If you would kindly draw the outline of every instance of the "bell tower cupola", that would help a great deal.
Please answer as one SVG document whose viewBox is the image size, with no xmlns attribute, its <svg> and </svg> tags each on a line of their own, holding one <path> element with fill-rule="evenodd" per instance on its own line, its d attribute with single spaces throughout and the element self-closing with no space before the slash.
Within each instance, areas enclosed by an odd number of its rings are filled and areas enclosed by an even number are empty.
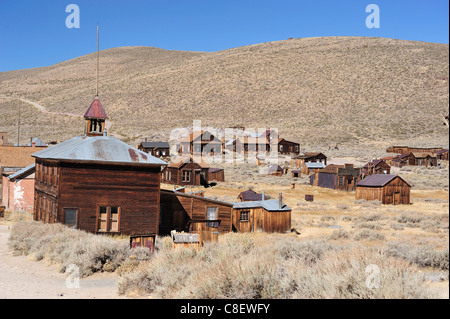
<svg viewBox="0 0 450 319">
<path fill-rule="evenodd" d="M 101 136 L 106 135 L 105 128 L 105 121 L 107 117 L 106 113 L 97 95 L 84 115 L 85 121 L 86 119 L 85 135 L 90 136 Z"/>
</svg>

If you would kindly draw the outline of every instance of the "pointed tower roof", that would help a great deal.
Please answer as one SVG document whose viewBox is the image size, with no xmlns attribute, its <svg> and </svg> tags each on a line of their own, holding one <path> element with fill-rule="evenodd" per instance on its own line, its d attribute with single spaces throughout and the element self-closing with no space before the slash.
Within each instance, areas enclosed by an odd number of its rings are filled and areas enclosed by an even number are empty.
<svg viewBox="0 0 450 319">
<path fill-rule="evenodd" d="M 93 119 L 91 118 L 100 119 L 107 119 L 107 116 L 105 111 L 97 95 L 84 115 L 85 120 L 86 119 Z"/>
</svg>

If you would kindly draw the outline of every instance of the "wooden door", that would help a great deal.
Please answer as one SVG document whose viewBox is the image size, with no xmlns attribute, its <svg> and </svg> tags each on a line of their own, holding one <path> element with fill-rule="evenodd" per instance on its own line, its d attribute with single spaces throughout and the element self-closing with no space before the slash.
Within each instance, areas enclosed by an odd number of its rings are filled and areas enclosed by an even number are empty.
<svg viewBox="0 0 450 319">
<path fill-rule="evenodd" d="M 393 199 L 394 199 L 393 203 L 394 205 L 398 205 L 402 203 L 401 202 L 400 192 L 396 192 L 395 194 L 394 192 Z"/>
</svg>

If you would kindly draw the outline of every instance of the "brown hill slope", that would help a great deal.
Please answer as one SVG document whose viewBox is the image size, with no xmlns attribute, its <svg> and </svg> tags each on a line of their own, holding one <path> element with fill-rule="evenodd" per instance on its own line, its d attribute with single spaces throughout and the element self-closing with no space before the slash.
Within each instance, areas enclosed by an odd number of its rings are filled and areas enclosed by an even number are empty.
<svg viewBox="0 0 450 319">
<path fill-rule="evenodd" d="M 194 119 L 200 119 L 205 126 L 225 127 L 239 125 L 254 128 L 277 127 L 283 136 L 311 145 L 329 145 L 359 142 L 367 145 L 375 141 L 386 143 L 409 141 L 424 144 L 448 144 L 448 130 L 441 125 L 442 115 L 448 113 L 449 93 L 449 54 L 448 45 L 378 38 L 342 37 L 296 39 L 259 44 L 210 53 L 173 51 L 144 47 L 128 47 L 105 50 L 100 52 L 100 98 L 112 122 L 109 134 L 123 137 L 133 143 L 140 136 L 155 136 L 168 137 L 170 130 L 176 127 L 191 126 Z M 0 73 L 0 94 L 24 98 L 37 103 L 54 112 L 83 114 L 95 96 L 95 53 L 48 67 L 20 71 L 16 74 Z M 21 103 L 23 137 L 27 139 L 32 135 L 45 139 L 64 139 L 82 132 L 83 127 L 81 119 L 67 116 L 41 113 L 31 105 L 5 98 L 0 100 L 0 110 L 5 116 L 0 118 L 0 130 L 9 130 L 14 140 L 17 105 Z"/>
</svg>

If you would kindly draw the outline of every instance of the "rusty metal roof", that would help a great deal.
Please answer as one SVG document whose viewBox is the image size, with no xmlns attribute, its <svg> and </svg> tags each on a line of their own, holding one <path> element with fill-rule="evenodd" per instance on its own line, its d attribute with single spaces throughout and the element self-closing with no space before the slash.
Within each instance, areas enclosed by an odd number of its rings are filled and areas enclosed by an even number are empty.
<svg viewBox="0 0 450 319">
<path fill-rule="evenodd" d="M 103 119 L 107 119 L 107 116 L 105 111 L 97 95 L 84 115 L 84 118 L 88 119 L 89 118 Z"/>
<path fill-rule="evenodd" d="M 167 165 L 166 162 L 137 149 L 123 142 L 116 138 L 109 136 L 99 136 L 95 137 L 85 136 L 77 136 L 56 145 L 49 147 L 44 150 L 34 153 L 31 156 L 36 158 L 75 162 L 92 162 L 118 164 L 161 165 Z"/>
<path fill-rule="evenodd" d="M 410 185 L 404 179 L 397 175 L 385 174 L 375 174 L 367 177 L 357 183 L 356 186 L 373 187 L 380 187 L 384 186 L 393 180 L 398 177 L 399 178 L 403 180 L 409 187 Z"/>
</svg>

